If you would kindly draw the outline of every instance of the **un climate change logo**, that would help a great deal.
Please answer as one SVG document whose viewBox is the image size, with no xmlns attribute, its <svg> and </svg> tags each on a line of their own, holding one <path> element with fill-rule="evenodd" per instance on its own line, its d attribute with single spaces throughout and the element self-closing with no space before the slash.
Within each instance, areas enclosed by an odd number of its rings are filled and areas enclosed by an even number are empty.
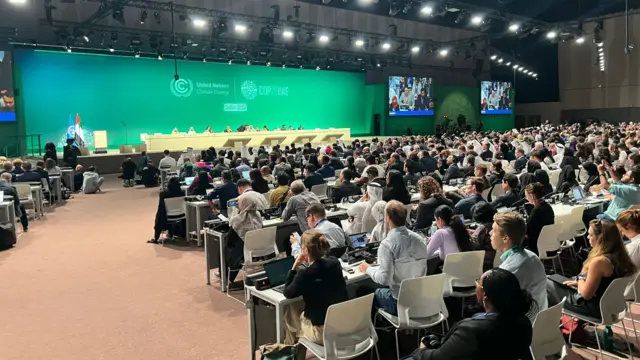
<svg viewBox="0 0 640 360">
<path fill-rule="evenodd" d="M 177 79 L 179 80 L 172 79 L 170 83 L 170 88 L 173 95 L 177 97 L 188 97 L 192 94 L 193 90 L 193 84 L 190 80 L 186 79 Z"/>
<path fill-rule="evenodd" d="M 241 92 L 244 97 L 249 100 L 252 100 L 256 98 L 258 92 L 258 88 L 255 82 L 247 80 L 242 83 L 241 88 Z"/>
</svg>

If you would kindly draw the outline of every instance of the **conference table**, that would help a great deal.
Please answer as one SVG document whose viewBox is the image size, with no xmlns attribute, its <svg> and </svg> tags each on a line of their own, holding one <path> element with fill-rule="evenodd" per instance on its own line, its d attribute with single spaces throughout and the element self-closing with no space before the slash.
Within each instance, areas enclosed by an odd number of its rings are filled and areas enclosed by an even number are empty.
<svg viewBox="0 0 640 360">
<path fill-rule="evenodd" d="M 216 148 L 230 148 L 239 149 L 243 146 L 252 147 L 267 146 L 271 146 L 294 143 L 298 144 L 311 143 L 315 144 L 326 143 L 334 143 L 337 139 L 341 139 L 345 141 L 350 140 L 351 136 L 349 128 L 335 129 L 294 130 L 280 131 L 240 132 L 194 134 L 190 135 L 185 133 L 171 134 L 140 134 L 141 140 L 145 142 L 148 151 L 161 152 L 166 149 L 172 151 L 181 151 L 189 147 L 196 149 L 206 149 L 212 146 Z"/>
<path fill-rule="evenodd" d="M 13 197 L 5 195 L 0 200 L 0 224 L 9 224 L 11 227 L 10 231 L 12 231 L 14 237 L 17 241 L 16 219 Z"/>
</svg>

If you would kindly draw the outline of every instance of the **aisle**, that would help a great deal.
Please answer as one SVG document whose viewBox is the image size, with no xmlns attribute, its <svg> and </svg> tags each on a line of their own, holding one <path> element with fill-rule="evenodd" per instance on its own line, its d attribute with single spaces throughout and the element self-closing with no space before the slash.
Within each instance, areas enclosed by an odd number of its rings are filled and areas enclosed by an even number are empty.
<svg viewBox="0 0 640 360">
<path fill-rule="evenodd" d="M 104 194 L 78 195 L 65 206 L 48 215 L 45 220 L 32 222 L 29 233 L 22 236 L 14 249 L 0 253 L 0 357 L 4 360 L 23 360 L 152 359 L 157 360 L 240 359 L 247 349 L 246 312 L 240 304 L 224 296 L 217 287 L 205 286 L 204 259 L 201 248 L 171 249 L 145 243 L 153 235 L 153 222 L 158 201 L 157 189 L 122 189 L 114 176 L 105 182 Z"/>
</svg>

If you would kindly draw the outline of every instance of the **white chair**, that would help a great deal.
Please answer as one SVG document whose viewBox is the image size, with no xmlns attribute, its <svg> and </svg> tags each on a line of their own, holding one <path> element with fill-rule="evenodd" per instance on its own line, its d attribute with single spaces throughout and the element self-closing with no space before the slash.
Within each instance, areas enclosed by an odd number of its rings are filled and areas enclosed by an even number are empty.
<svg viewBox="0 0 640 360">
<path fill-rule="evenodd" d="M 21 205 L 25 205 L 25 207 L 30 204 L 33 208 L 36 212 L 38 207 L 37 207 L 33 198 L 30 185 L 25 183 L 13 183 L 12 185 L 16 188 Z"/>
<path fill-rule="evenodd" d="M 548 174 L 550 179 L 550 183 L 554 189 L 555 190 L 557 184 L 559 179 L 560 171 L 547 171 Z"/>
<path fill-rule="evenodd" d="M 553 224 L 551 225 L 547 225 L 543 227 L 539 235 L 537 242 L 538 251 L 540 260 L 551 260 L 555 272 L 557 273 L 555 262 L 556 258 L 559 262 L 563 274 L 565 273 L 559 256 L 561 245 L 560 237 L 561 227 L 557 224 Z M 549 253 L 553 253 L 550 256 Z"/>
<path fill-rule="evenodd" d="M 395 327 L 396 350 L 398 359 L 400 359 L 398 337 L 398 331 L 406 329 L 418 329 L 418 334 L 420 329 L 424 329 L 438 324 L 442 324 L 442 333 L 445 334 L 445 323 L 448 329 L 448 313 L 443 296 L 445 274 L 434 275 L 402 280 L 400 287 L 397 308 L 398 316 L 387 313 L 383 309 L 378 309 L 378 313 L 388 321 Z"/>
<path fill-rule="evenodd" d="M 508 160 L 501 160 L 501 162 L 503 169 L 506 169 L 509 165 L 510 164 Z"/>
<path fill-rule="evenodd" d="M 49 186 L 47 179 L 43 178 L 42 180 L 41 178 L 43 194 L 45 193 L 48 194 L 48 199 L 47 199 L 49 206 L 52 206 L 53 202 L 53 194 L 50 189 Z"/>
<path fill-rule="evenodd" d="M 317 195 L 320 200 L 325 200 L 328 198 L 327 195 L 327 184 L 318 184 L 320 185 L 315 185 L 311 187 L 311 192 L 312 192 Z"/>
<path fill-rule="evenodd" d="M 341 173 L 344 170 L 342 169 L 338 169 L 336 170 L 335 171 L 335 178 L 339 178 Z"/>
<path fill-rule="evenodd" d="M 186 202 L 184 197 L 176 197 L 174 198 L 168 198 L 164 199 L 165 206 L 166 210 L 168 224 L 172 224 L 180 222 L 186 218 Z M 163 247 L 165 238 L 163 237 L 161 242 Z"/>
<path fill-rule="evenodd" d="M 640 300 L 640 273 L 636 273 L 636 274 L 632 282 L 628 284 L 625 290 L 625 300 L 629 303 L 628 312 L 629 318 L 631 323 L 634 330 L 634 335 L 636 340 L 636 344 L 640 343 L 638 339 L 637 330 L 635 324 L 639 321 L 634 319 L 633 313 L 630 309 L 633 304 L 637 304 Z M 615 327 L 622 327 L 616 324 Z"/>
<path fill-rule="evenodd" d="M 269 190 L 268 192 L 263 194 L 267 202 L 268 205 L 270 201 L 270 196 L 273 190 L 273 189 Z"/>
<path fill-rule="evenodd" d="M 629 354 L 632 354 L 624 319 L 628 310 L 624 295 L 625 290 L 631 281 L 635 279 L 634 277 L 626 277 L 613 280 L 604 293 L 600 300 L 600 318 L 595 318 L 572 312 L 564 308 L 562 313 L 572 317 L 572 323 L 575 318 L 594 325 L 610 326 L 619 322 L 621 323 L 624 330 L 624 335 L 628 346 Z M 604 359 L 598 335 L 596 330 L 595 334 L 600 354 L 600 359 Z M 569 336 L 569 343 L 571 343 L 571 333 Z"/>
<path fill-rule="evenodd" d="M 484 190 L 483 190 L 482 194 L 483 200 L 484 198 L 487 202 L 488 201 L 488 197 L 490 192 L 491 192 L 491 188 L 492 187 L 488 188 Z"/>
<path fill-rule="evenodd" d="M 378 360 L 380 359 L 377 347 L 378 338 L 371 320 L 371 311 L 374 294 L 365 296 L 333 305 L 328 308 L 325 319 L 323 339 L 324 346 L 315 343 L 303 337 L 299 339 L 299 343 L 304 346 L 316 357 L 321 360 L 344 360 L 359 357 L 371 349 L 375 349 Z"/>
<path fill-rule="evenodd" d="M 497 184 L 493 186 L 491 192 L 491 200 L 493 201 L 498 197 L 504 195 L 504 190 L 501 184 Z"/>
<path fill-rule="evenodd" d="M 462 317 L 464 317 L 464 298 L 475 296 L 475 281 L 480 278 L 483 273 L 483 265 L 485 250 L 473 251 L 447 254 L 443 267 L 443 273 L 445 276 L 444 291 L 443 293 L 445 297 L 457 297 L 462 298 L 462 304 L 461 309 Z M 464 288 L 454 290 L 453 287 Z"/>
<path fill-rule="evenodd" d="M 565 346 L 565 340 L 558 326 L 558 321 L 561 317 L 565 298 L 561 302 L 538 313 L 536 318 L 533 323 L 532 336 L 530 349 L 533 360 L 546 360 L 546 356 L 551 356 L 562 353 Z"/>
<path fill-rule="evenodd" d="M 572 224 L 574 233 L 574 237 L 582 237 L 586 235 L 588 230 L 583 221 L 584 207 L 583 205 L 573 207 L 571 212 L 572 216 Z"/>
<path fill-rule="evenodd" d="M 574 235 L 572 220 L 572 213 L 556 215 L 554 220 L 555 224 L 559 226 L 559 233 L 558 238 L 560 242 L 560 250 L 561 254 L 564 250 L 569 250 L 572 260 L 577 260 L 577 258 L 574 247 L 575 242 Z"/>
</svg>

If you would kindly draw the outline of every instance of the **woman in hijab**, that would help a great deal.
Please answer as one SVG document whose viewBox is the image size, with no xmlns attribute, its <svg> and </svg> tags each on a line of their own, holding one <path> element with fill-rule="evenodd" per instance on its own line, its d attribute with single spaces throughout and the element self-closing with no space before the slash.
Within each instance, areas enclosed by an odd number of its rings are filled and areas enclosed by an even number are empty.
<svg viewBox="0 0 640 360">
<path fill-rule="evenodd" d="M 588 176 L 588 177 L 583 190 L 584 192 L 588 192 L 591 186 L 600 184 L 599 178 L 599 174 L 597 168 L 597 167 L 594 163 L 590 162 L 585 162 L 583 165 L 583 170 L 587 172 Z"/>
<path fill-rule="evenodd" d="M 171 235 L 171 229 L 168 228 L 168 222 L 165 203 L 164 200 L 168 198 L 182 197 L 184 194 L 181 188 L 179 177 L 171 177 L 168 182 L 166 190 L 161 191 L 159 194 L 159 201 L 156 213 L 154 228 L 154 237 L 146 242 L 157 244 L 162 232 L 166 230 L 170 230 L 170 237 Z"/>
<path fill-rule="evenodd" d="M 526 167 L 526 173 L 520 175 L 519 179 L 521 186 L 520 198 L 524 198 L 524 190 L 528 184 L 537 182 L 536 176 L 534 174 L 536 171 L 541 169 L 539 162 L 535 160 L 528 160 Z"/>
<path fill-rule="evenodd" d="M 556 188 L 556 192 L 560 194 L 564 194 L 570 191 L 574 187 L 579 185 L 576 177 L 574 168 L 570 165 L 565 165 L 561 170 Z"/>
<path fill-rule="evenodd" d="M 402 173 L 396 170 L 391 170 L 387 175 L 387 180 L 383 195 L 383 199 L 382 200 L 386 201 L 395 200 L 399 201 L 404 204 L 409 204 L 411 201 L 411 196 L 408 191 L 404 183 Z"/>
<path fill-rule="evenodd" d="M 388 231 L 388 227 L 384 221 L 384 212 L 387 202 L 383 201 L 377 201 L 371 209 L 371 214 L 373 218 L 378 220 L 377 224 L 376 224 L 371 233 L 371 237 L 369 242 L 375 243 L 376 242 L 380 242 L 386 238 Z"/>
<path fill-rule="evenodd" d="M 244 242 L 247 232 L 263 228 L 263 220 L 260 211 L 267 209 L 269 206 L 264 196 L 256 191 L 244 191 L 251 188 L 248 180 L 244 179 L 239 186 L 239 190 L 241 194 L 237 199 L 237 212 L 229 217 L 229 224 L 230 228 L 227 245 L 227 265 L 230 272 L 229 280 L 230 290 L 234 288 L 232 285 L 244 261 Z"/>
<path fill-rule="evenodd" d="M 188 189 L 189 193 L 193 195 L 202 195 L 202 196 L 206 195 L 206 190 L 214 187 L 211 183 L 213 181 L 210 175 L 205 171 L 200 171 L 197 177 L 195 177 L 192 183 Z"/>
<path fill-rule="evenodd" d="M 579 161 L 574 155 L 574 153 L 569 147 L 565 148 L 560 166 L 561 169 L 568 165 L 573 166 L 571 167 L 575 170 L 579 169 Z"/>
<path fill-rule="evenodd" d="M 536 177 L 536 181 L 542 184 L 543 185 L 543 189 L 542 196 L 544 197 L 553 192 L 553 188 L 551 184 L 550 183 L 550 179 L 547 171 L 541 169 L 535 171 L 534 176 Z"/>
<path fill-rule="evenodd" d="M 230 171 L 233 183 L 237 183 L 242 177 L 240 173 L 237 169 L 238 168 L 231 168 Z"/>
<path fill-rule="evenodd" d="M 187 178 L 191 177 L 195 177 L 196 175 L 194 168 L 194 165 L 190 162 L 186 162 L 184 165 L 183 169 L 180 174 L 180 180 L 183 181 Z"/>
<path fill-rule="evenodd" d="M 269 184 L 258 169 L 252 169 L 249 174 L 251 181 L 251 186 L 253 190 L 258 192 L 262 194 L 268 193 L 270 189 Z"/>
<path fill-rule="evenodd" d="M 321 166 L 320 165 L 317 156 L 314 154 L 310 154 L 309 157 L 308 163 L 312 164 L 314 165 L 316 170 L 320 169 Z"/>
<path fill-rule="evenodd" d="M 370 182 L 367 186 L 367 191 L 363 197 L 362 201 L 367 202 L 362 216 L 362 222 L 361 233 L 367 233 L 372 231 L 375 226 L 379 221 L 379 219 L 376 219 L 371 212 L 373 207 L 378 201 L 382 200 L 384 191 L 382 187 L 378 183 Z"/>
</svg>

